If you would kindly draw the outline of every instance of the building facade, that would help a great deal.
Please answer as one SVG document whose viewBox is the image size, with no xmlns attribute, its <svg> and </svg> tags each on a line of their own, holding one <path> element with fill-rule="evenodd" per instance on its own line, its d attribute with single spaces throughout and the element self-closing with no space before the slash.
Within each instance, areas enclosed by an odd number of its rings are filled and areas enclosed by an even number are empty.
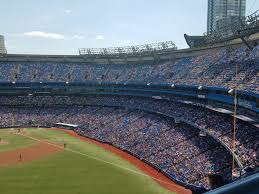
<svg viewBox="0 0 259 194">
<path fill-rule="evenodd" d="M 5 47 L 4 36 L 0 35 L 0 54 L 6 54 L 7 52 Z"/>
<path fill-rule="evenodd" d="M 207 33 L 209 34 L 215 31 L 217 32 L 222 30 L 227 27 L 228 27 L 229 24 L 234 22 L 235 21 L 242 19 L 245 17 L 246 5 L 246 0 L 208 0 L 208 6 L 207 27 Z"/>
</svg>

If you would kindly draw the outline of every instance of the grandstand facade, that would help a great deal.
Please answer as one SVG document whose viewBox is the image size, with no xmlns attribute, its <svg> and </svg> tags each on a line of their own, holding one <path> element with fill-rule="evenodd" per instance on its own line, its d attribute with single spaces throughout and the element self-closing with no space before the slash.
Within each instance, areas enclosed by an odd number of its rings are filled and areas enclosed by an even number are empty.
<svg viewBox="0 0 259 194">
<path fill-rule="evenodd" d="M 104 50 L 86 49 L 80 50 L 80 55 L 61 56 L 47 55 L 23 55 L 7 54 L 0 58 L 0 127 L 40 126 L 50 127 L 57 123 L 67 123 L 78 126 L 76 133 L 103 142 L 108 143 L 125 151 L 144 161 L 178 183 L 195 191 L 205 191 L 211 189 L 207 179 L 208 174 L 219 174 L 223 176 L 226 182 L 231 182 L 240 176 L 247 176 L 246 168 L 252 169 L 255 173 L 258 169 L 257 156 L 259 132 L 259 65 L 259 45 L 250 50 L 244 44 L 177 50 L 172 43 L 170 48 L 165 46 L 160 49 L 152 49 L 146 46 L 143 52 L 133 52 L 138 47 L 123 49 L 116 48 Z M 233 148 L 233 118 L 237 118 L 237 131 L 235 143 Z M 237 99 L 237 112 L 234 112 L 235 100 L 235 90 Z M 233 176 L 232 156 L 234 160 L 234 170 L 239 173 Z"/>
</svg>

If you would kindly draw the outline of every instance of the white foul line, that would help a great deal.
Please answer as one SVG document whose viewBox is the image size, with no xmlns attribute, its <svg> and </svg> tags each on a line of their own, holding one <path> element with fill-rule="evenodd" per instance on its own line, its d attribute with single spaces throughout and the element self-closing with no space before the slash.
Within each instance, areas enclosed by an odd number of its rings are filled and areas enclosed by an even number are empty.
<svg viewBox="0 0 259 194">
<path fill-rule="evenodd" d="M 91 159 L 93 159 L 110 165 L 114 166 L 118 168 L 123 169 L 130 172 L 147 177 L 149 177 L 161 183 L 167 184 L 168 185 L 172 185 L 172 186 L 181 188 L 183 188 L 179 186 L 179 185 L 168 182 L 157 178 L 150 175 L 145 174 L 122 166 L 114 163 L 103 160 L 94 156 L 90 156 L 90 155 L 73 150 L 69 148 L 65 148 L 66 151 L 69 151 L 76 154 L 87 157 Z M 25 135 L 20 133 L 19 135 L 20 135 L 27 138 L 43 143 L 56 147 L 61 149 L 65 149 L 63 148 L 65 147 L 57 145 L 53 143 L 49 142 L 39 139 L 29 136 Z"/>
</svg>

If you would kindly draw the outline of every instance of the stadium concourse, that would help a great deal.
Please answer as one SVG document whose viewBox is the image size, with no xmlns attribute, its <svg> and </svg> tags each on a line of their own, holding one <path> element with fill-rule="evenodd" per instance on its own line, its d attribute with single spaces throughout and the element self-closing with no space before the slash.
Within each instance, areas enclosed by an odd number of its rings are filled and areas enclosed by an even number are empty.
<svg viewBox="0 0 259 194">
<path fill-rule="evenodd" d="M 59 95 L 51 90 L 38 93 L 33 91 L 35 83 L 42 83 L 46 84 L 57 83 L 95 83 L 100 85 L 112 83 L 126 85 L 131 83 L 148 85 L 181 84 L 192 86 L 211 86 L 229 89 L 238 87 L 238 91 L 247 91 L 255 95 L 259 94 L 259 68 L 258 64 L 259 58 L 259 45 L 251 51 L 242 46 L 233 48 L 218 48 L 209 50 L 198 56 L 180 58 L 173 61 L 163 62 L 152 64 L 147 63 L 133 64 L 90 64 L 66 62 L 60 62 L 14 61 L 8 60 L 0 62 L 0 83 L 24 83 L 31 84 L 31 93 L 23 95 L 18 95 L 14 92 L 6 94 L 2 93 L 0 97 L 0 127 L 25 127 L 36 126 L 51 127 L 56 123 L 67 123 L 80 126 L 74 130 L 79 134 L 99 141 L 107 143 L 126 151 L 156 168 L 178 183 L 194 190 L 204 191 L 212 189 L 208 181 L 208 174 L 221 174 L 227 183 L 232 181 L 232 156 L 235 160 L 235 167 L 247 175 L 258 171 L 258 145 L 259 134 L 258 127 L 248 122 L 238 119 L 236 123 L 236 139 L 233 143 L 233 116 L 210 110 L 204 107 L 182 103 L 179 96 L 172 96 L 168 99 L 163 99 L 146 97 L 128 96 L 124 93 L 116 96 L 112 94 L 100 95 L 70 95 L 70 90 L 65 94 Z M 236 75 L 236 66 L 238 67 Z"/>
<path fill-rule="evenodd" d="M 158 84 L 174 84 L 197 85 L 212 86 L 230 88 L 234 88 L 237 82 L 240 90 L 251 91 L 259 93 L 258 75 L 259 69 L 258 63 L 259 57 L 259 46 L 255 47 L 252 51 L 242 46 L 237 48 L 224 48 L 214 49 L 205 54 L 195 57 L 190 57 L 184 58 L 171 62 L 160 63 L 152 65 L 148 64 L 126 65 L 115 65 L 77 64 L 69 63 L 47 62 L 0 62 L 0 82 L 52 82 L 83 83 L 87 82 L 108 83 L 135 83 Z M 235 77 L 236 69 L 236 63 L 238 66 L 238 75 Z"/>
</svg>

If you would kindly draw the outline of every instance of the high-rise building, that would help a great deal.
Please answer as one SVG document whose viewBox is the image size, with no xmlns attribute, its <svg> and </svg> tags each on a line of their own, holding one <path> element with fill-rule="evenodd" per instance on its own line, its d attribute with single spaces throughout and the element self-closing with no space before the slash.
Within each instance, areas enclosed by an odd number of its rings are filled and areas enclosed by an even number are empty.
<svg viewBox="0 0 259 194">
<path fill-rule="evenodd" d="M 4 36 L 0 35 L 0 54 L 6 54 L 7 52 L 5 47 Z"/>
<path fill-rule="evenodd" d="M 245 15 L 246 7 L 246 0 L 208 0 L 208 6 L 207 27 L 207 33 L 209 34 L 215 31 L 217 32 L 222 30 L 224 28 L 230 23 L 241 19 L 244 19 Z"/>
</svg>

